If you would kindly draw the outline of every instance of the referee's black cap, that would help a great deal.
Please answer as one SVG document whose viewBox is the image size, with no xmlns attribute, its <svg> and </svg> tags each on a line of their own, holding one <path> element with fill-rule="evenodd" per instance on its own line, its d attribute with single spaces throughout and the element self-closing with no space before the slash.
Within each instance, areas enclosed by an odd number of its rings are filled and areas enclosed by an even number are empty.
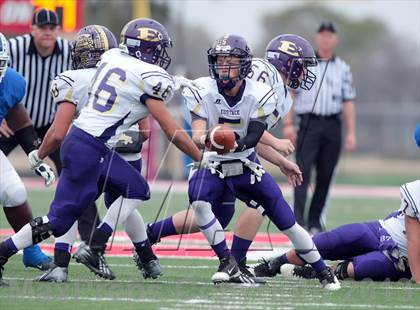
<svg viewBox="0 0 420 310">
<path fill-rule="evenodd" d="M 59 21 L 57 13 L 54 11 L 43 8 L 38 8 L 40 9 L 35 10 L 33 14 L 32 23 L 34 25 L 39 25 L 37 26 L 46 25 L 59 25 Z"/>
<path fill-rule="evenodd" d="M 317 32 L 319 33 L 320 32 L 325 31 L 329 31 L 333 33 L 337 33 L 338 31 L 338 29 L 335 23 L 331 21 L 322 21 L 320 25 Z"/>
</svg>

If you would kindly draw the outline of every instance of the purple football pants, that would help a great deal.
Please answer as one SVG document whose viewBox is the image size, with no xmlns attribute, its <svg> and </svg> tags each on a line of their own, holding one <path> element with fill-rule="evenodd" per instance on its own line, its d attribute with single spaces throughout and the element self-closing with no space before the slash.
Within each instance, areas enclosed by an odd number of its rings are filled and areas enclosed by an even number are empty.
<svg viewBox="0 0 420 310">
<path fill-rule="evenodd" d="M 320 233 L 313 237 L 314 242 L 320 253 L 323 258 L 329 260 L 352 260 L 355 274 L 355 280 L 361 280 L 365 278 L 370 278 L 376 281 L 384 281 L 387 277 L 394 281 L 404 278 L 411 278 L 411 273 L 408 266 L 405 272 L 400 272 L 395 268 L 393 263 L 379 250 L 380 240 L 380 232 L 381 224 L 377 221 L 372 222 L 347 224 L 327 232 Z"/>
<path fill-rule="evenodd" d="M 267 173 L 264 174 L 260 182 L 256 182 L 250 185 L 251 172 L 248 168 L 244 167 L 244 172 L 242 175 L 221 179 L 215 174 L 206 169 L 200 169 L 196 171 L 189 181 L 189 189 L 188 191 L 190 203 L 197 201 L 204 201 L 210 203 L 213 211 L 218 219 L 217 214 L 221 214 L 225 218 L 230 218 L 224 215 L 226 210 L 218 210 L 218 208 L 232 208 L 231 197 L 235 197 L 241 200 L 249 206 L 254 207 L 260 206 L 264 208 L 265 213 L 276 226 L 279 230 L 284 230 L 289 228 L 295 224 L 295 220 L 293 212 L 285 200 L 279 187 L 274 179 Z"/>
<path fill-rule="evenodd" d="M 115 152 L 111 150 L 99 139 L 92 136 L 75 126 L 73 126 L 61 147 L 61 156 L 63 168 L 57 187 L 54 198 L 49 210 L 48 217 L 55 237 L 62 235 L 70 229 L 74 222 L 82 213 L 96 198 L 103 189 L 127 198 L 146 200 L 150 199 L 150 191 L 147 183 L 140 173 Z"/>
</svg>

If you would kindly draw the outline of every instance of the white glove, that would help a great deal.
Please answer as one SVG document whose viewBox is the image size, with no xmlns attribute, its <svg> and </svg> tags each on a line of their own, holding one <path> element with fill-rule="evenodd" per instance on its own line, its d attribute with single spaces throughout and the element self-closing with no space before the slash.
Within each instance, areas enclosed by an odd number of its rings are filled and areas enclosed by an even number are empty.
<svg viewBox="0 0 420 310">
<path fill-rule="evenodd" d="M 187 87 L 198 89 L 202 89 L 202 88 L 199 84 L 192 80 L 186 78 L 182 76 L 173 76 L 174 84 L 174 90 L 176 91 L 181 89 Z"/>
<path fill-rule="evenodd" d="M 193 167 L 193 169 L 197 169 L 202 168 L 208 169 L 213 174 L 218 174 L 218 176 L 223 180 L 224 176 L 222 172 L 217 169 L 221 162 L 213 160 L 211 158 L 218 155 L 217 152 L 213 151 L 208 151 L 203 153 L 203 156 L 200 162 L 196 162 L 192 164 L 188 165 Z"/>
<path fill-rule="evenodd" d="M 250 169 L 252 173 L 251 172 L 250 184 L 255 184 L 255 181 L 260 182 L 261 182 L 262 178 L 262 177 L 265 173 L 265 171 L 263 168 L 263 166 L 255 162 L 249 160 L 245 158 L 246 159 L 241 159 L 241 160 L 244 164 L 246 166 Z"/>
<path fill-rule="evenodd" d="M 35 168 L 35 173 L 40 176 L 44 179 L 45 185 L 47 187 L 51 185 L 55 180 L 55 175 L 52 169 L 49 165 L 45 163 L 41 163 L 38 167 Z"/>
<path fill-rule="evenodd" d="M 28 159 L 30 167 L 31 170 L 35 170 L 43 161 L 39 158 L 38 154 L 38 150 L 34 150 L 28 154 Z"/>
<path fill-rule="evenodd" d="M 31 170 L 34 170 L 36 174 L 40 176 L 44 179 L 46 187 L 50 186 L 55 180 L 55 175 L 51 167 L 40 159 L 38 155 L 38 150 L 34 150 L 28 154 L 28 159 Z"/>
</svg>

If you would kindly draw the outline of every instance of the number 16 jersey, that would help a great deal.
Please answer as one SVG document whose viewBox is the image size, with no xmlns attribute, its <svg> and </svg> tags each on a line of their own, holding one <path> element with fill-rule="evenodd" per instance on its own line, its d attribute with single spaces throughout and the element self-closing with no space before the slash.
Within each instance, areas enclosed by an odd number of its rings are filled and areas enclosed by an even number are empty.
<svg viewBox="0 0 420 310">
<path fill-rule="evenodd" d="M 161 67 L 143 62 L 136 58 L 124 53 L 119 49 L 115 48 L 108 51 L 103 54 L 99 63 L 98 68 L 92 80 L 89 90 L 88 103 L 81 111 L 79 116 L 73 124 L 91 135 L 100 139 L 112 147 L 114 146 L 119 136 L 135 123 L 148 116 L 149 111 L 145 103 L 147 98 L 153 98 L 162 100 L 168 102 L 171 98 L 173 94 L 174 82 L 171 76 Z"/>
</svg>

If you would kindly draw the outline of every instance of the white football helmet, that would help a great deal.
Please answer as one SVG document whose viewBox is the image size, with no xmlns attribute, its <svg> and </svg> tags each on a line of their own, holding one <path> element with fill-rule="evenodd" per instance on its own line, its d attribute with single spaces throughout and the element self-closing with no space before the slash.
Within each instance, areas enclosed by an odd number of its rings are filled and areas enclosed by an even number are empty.
<svg viewBox="0 0 420 310">
<path fill-rule="evenodd" d="M 8 42 L 4 35 L 0 32 L 0 83 L 5 74 L 8 64 L 9 59 L 8 48 Z"/>
</svg>

